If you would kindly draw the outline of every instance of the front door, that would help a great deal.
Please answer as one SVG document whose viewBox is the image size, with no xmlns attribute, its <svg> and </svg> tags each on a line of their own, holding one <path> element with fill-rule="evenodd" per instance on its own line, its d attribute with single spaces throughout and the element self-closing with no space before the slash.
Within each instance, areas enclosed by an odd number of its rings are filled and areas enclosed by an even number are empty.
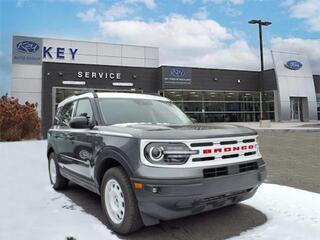
<svg viewBox="0 0 320 240">
<path fill-rule="evenodd" d="M 92 177 L 90 173 L 90 165 L 92 159 L 93 149 L 94 140 L 95 134 L 90 133 L 90 129 L 71 129 L 71 130 L 67 138 L 66 145 L 69 146 L 68 148 L 70 151 L 66 153 L 66 157 L 70 160 L 69 169 L 85 177 L 90 179 Z M 84 116 L 88 119 L 88 123 L 94 121 L 92 107 L 89 98 L 85 98 L 77 101 L 76 108 L 74 112 L 74 117 Z"/>
<path fill-rule="evenodd" d="M 294 121 L 302 121 L 302 98 L 296 97 L 292 97 L 290 98 L 290 102 L 291 120 Z"/>
</svg>

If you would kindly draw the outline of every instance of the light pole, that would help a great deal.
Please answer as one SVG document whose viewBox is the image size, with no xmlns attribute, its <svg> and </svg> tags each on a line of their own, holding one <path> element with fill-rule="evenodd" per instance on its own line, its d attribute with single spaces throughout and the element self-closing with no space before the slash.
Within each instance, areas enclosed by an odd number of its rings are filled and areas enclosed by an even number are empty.
<svg viewBox="0 0 320 240">
<path fill-rule="evenodd" d="M 265 105 L 265 101 L 264 90 L 265 92 L 264 85 L 264 66 L 263 49 L 263 45 L 262 30 L 262 26 L 268 26 L 272 24 L 272 23 L 268 21 L 256 20 L 251 20 L 247 23 L 252 24 L 258 24 L 259 28 L 259 32 L 260 50 L 260 57 L 261 65 L 260 82 L 261 100 L 262 103 L 261 106 L 260 116 L 261 120 L 265 120 L 265 110 L 264 112 Z"/>
</svg>

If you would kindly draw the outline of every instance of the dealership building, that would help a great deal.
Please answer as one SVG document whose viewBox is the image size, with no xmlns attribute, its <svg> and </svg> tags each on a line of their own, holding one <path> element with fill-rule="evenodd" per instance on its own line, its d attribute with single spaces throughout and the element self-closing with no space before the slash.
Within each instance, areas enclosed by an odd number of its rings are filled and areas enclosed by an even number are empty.
<svg viewBox="0 0 320 240">
<path fill-rule="evenodd" d="M 201 122 L 222 122 L 257 121 L 261 118 L 262 100 L 260 77 L 260 71 L 247 71 L 159 65 L 159 49 L 155 47 L 68 40 L 22 36 L 13 36 L 12 47 L 12 66 L 11 95 L 18 98 L 22 102 L 26 101 L 38 103 L 38 110 L 42 121 L 44 133 L 50 127 L 56 107 L 62 100 L 71 95 L 78 94 L 92 90 L 147 93 L 162 95 L 174 101 L 185 113 Z M 264 109 L 268 118 L 274 121 L 307 121 L 320 119 L 320 75 L 313 75 L 308 59 L 303 53 L 291 53 L 278 51 L 272 51 L 274 68 L 264 71 Z"/>
</svg>

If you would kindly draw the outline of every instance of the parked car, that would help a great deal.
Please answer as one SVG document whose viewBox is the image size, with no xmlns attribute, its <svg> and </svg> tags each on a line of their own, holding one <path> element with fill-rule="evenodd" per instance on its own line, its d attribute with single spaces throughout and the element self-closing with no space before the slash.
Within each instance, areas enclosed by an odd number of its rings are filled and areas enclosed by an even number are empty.
<svg viewBox="0 0 320 240">
<path fill-rule="evenodd" d="M 161 221 L 192 215 L 234 204 L 252 197 L 266 177 L 266 165 L 259 151 L 256 131 L 248 128 L 224 124 L 202 124 L 194 123 L 169 99 L 158 96 L 130 93 L 107 93 L 99 92 L 73 96 L 60 103 L 52 126 L 48 132 L 48 165 L 50 180 L 54 189 L 59 190 L 66 188 L 69 180 L 100 195 L 102 205 L 109 227 L 119 234 L 126 234 L 136 231 L 142 227 L 157 224 Z"/>
</svg>

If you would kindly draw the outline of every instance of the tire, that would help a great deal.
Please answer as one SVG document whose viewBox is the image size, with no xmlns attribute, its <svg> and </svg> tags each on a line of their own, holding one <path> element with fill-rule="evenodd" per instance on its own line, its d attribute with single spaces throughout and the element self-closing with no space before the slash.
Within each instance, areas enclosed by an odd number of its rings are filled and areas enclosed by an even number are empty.
<svg viewBox="0 0 320 240">
<path fill-rule="evenodd" d="M 69 180 L 64 177 L 60 174 L 59 167 L 57 163 L 56 156 L 53 152 L 49 155 L 48 164 L 49 178 L 53 188 L 56 190 L 62 190 L 66 188 L 67 188 Z"/>
<path fill-rule="evenodd" d="M 138 208 L 137 201 L 130 182 L 129 178 L 125 172 L 122 167 L 115 167 L 108 170 L 104 175 L 102 180 L 101 191 L 101 202 L 104 213 L 106 217 L 107 225 L 115 232 L 119 234 L 124 235 L 134 232 L 140 229 L 143 225 L 139 209 Z M 112 213 L 114 209 L 119 210 L 118 214 Z M 124 211 L 121 213 L 122 209 Z M 111 191 L 107 191 L 111 189 Z"/>
</svg>

